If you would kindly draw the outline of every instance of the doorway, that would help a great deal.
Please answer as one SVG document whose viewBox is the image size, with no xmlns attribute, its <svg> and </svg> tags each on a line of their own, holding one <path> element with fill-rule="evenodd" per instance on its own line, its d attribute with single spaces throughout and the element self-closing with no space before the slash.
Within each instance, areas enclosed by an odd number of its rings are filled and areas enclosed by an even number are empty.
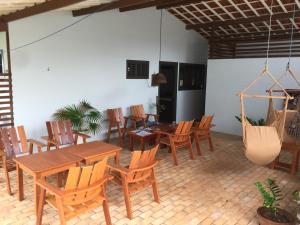
<svg viewBox="0 0 300 225">
<path fill-rule="evenodd" d="M 162 122 L 166 122 L 170 123 L 171 122 L 176 121 L 176 115 L 177 93 L 177 87 L 178 67 L 178 63 L 176 62 L 168 62 L 160 61 L 159 64 L 159 72 L 164 74 L 166 76 L 167 82 L 166 84 L 161 84 L 159 87 L 158 94 L 159 116 L 160 114 L 159 121 Z"/>
</svg>

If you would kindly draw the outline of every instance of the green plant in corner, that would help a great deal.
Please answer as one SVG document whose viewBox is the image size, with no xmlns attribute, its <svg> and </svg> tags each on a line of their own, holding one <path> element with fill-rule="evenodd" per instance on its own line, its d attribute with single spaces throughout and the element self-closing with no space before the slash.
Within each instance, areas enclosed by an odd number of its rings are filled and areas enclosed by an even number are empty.
<svg viewBox="0 0 300 225">
<path fill-rule="evenodd" d="M 266 121 L 262 118 L 257 121 L 255 121 L 255 120 L 248 117 L 246 117 L 247 121 L 253 126 L 264 126 L 266 125 Z M 235 116 L 236 119 L 240 122 L 241 122 L 241 116 Z"/>
<path fill-rule="evenodd" d="M 260 182 L 256 182 L 255 185 L 258 189 L 259 190 L 264 201 L 263 205 L 264 207 L 270 209 L 276 216 L 277 210 L 277 208 L 281 205 L 279 204 L 282 199 L 282 196 L 280 188 L 277 185 L 275 181 L 275 180 L 268 178 L 266 181 L 267 187 L 269 190 L 267 191 L 264 185 Z"/>
<path fill-rule="evenodd" d="M 69 105 L 57 110 L 53 115 L 54 119 L 59 120 L 69 120 L 72 122 L 73 128 L 75 131 L 96 134 L 100 131 L 101 127 L 101 123 L 103 118 L 103 114 L 95 108 L 91 106 L 92 105 L 85 100 L 83 100 L 77 105 L 73 104 Z"/>
</svg>

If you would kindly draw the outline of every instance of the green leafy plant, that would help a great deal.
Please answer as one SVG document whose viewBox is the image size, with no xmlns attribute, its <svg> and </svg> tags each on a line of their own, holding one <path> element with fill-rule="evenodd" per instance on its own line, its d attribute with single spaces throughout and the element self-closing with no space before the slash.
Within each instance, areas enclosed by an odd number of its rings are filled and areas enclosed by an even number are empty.
<svg viewBox="0 0 300 225">
<path fill-rule="evenodd" d="M 83 100 L 77 105 L 73 104 L 57 110 L 53 115 L 54 119 L 59 120 L 69 120 L 72 122 L 73 128 L 75 131 L 95 134 L 99 132 L 101 128 L 101 123 L 103 118 L 103 114 L 95 108 L 91 106 L 92 105 L 85 100 Z"/>
<path fill-rule="evenodd" d="M 275 181 L 275 180 L 268 178 L 266 181 L 267 186 L 268 190 L 266 188 L 261 182 L 256 182 L 255 185 L 258 189 L 259 190 L 264 201 L 263 206 L 269 209 L 276 215 L 277 211 L 277 209 L 280 205 L 280 201 L 282 200 L 282 196 L 280 188 L 277 185 Z"/>
<path fill-rule="evenodd" d="M 298 204 L 298 201 L 300 205 L 300 191 L 299 190 L 295 190 L 292 194 L 294 201 L 296 201 Z"/>
<path fill-rule="evenodd" d="M 248 117 L 246 117 L 247 120 L 251 125 L 256 126 L 264 126 L 266 125 L 266 121 L 262 118 L 256 121 L 255 120 Z M 235 116 L 236 119 L 240 122 L 242 122 L 241 117 L 242 116 Z"/>
</svg>

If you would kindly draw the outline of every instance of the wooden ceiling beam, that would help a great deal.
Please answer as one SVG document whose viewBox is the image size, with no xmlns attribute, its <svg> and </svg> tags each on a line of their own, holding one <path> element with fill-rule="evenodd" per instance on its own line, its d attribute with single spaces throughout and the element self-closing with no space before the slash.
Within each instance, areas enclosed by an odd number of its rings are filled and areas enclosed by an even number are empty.
<svg viewBox="0 0 300 225">
<path fill-rule="evenodd" d="M 119 0 L 108 3 L 100 4 L 101 5 L 92 6 L 87 8 L 83 8 L 78 10 L 72 10 L 73 16 L 80 16 L 88 14 L 110 10 L 122 8 L 135 7 L 139 6 L 140 5 L 147 4 L 150 2 L 154 2 L 154 0 Z"/>
<path fill-rule="evenodd" d="M 13 21 L 27 17 L 35 15 L 49 11 L 61 8 L 78 3 L 85 1 L 86 0 L 51 0 L 49 1 L 45 1 L 44 3 L 40 3 L 33 6 L 29 7 L 26 8 L 0 17 L 0 21 L 5 22 L 9 22 Z"/>
<path fill-rule="evenodd" d="M 267 31 L 263 32 L 259 32 L 243 33 L 237 33 L 226 35 L 217 36 L 218 39 L 225 39 L 234 38 L 251 37 L 249 36 L 258 37 L 267 37 L 269 34 L 269 32 Z M 292 30 L 290 29 L 288 30 L 279 30 L 273 31 L 272 30 L 271 35 L 291 35 Z M 300 30 L 300 29 L 295 29 L 294 31 L 294 35 L 297 34 L 299 34 Z"/>
<path fill-rule="evenodd" d="M 136 10 L 145 8 L 152 7 L 156 6 L 156 1 L 151 1 L 141 4 L 131 6 L 123 7 L 119 8 L 120 13 L 121 12 L 124 12 Z"/>
<path fill-rule="evenodd" d="M 270 15 L 265 15 L 263 16 L 251 17 L 238 19 L 232 20 L 219 21 L 215 21 L 207 23 L 190 24 L 186 26 L 187 31 L 188 30 L 193 29 L 199 29 L 201 28 L 206 29 L 216 27 L 222 26 L 220 27 L 228 26 L 232 26 L 236 25 L 243 24 L 243 25 L 257 22 L 269 21 L 270 17 Z M 293 18 L 293 12 L 289 12 L 291 13 L 279 13 L 275 14 L 272 16 L 272 20 L 279 20 Z M 300 12 L 298 10 L 295 14 L 295 17 L 299 17 L 300 16 Z"/>
<path fill-rule="evenodd" d="M 251 37 L 249 34 L 249 37 L 244 37 L 246 36 L 234 38 L 221 39 L 217 38 L 213 39 L 209 39 L 210 42 L 213 43 L 217 42 L 228 43 L 228 42 L 235 43 L 261 42 L 265 42 L 268 40 L 268 36 L 261 37 L 263 36 Z M 286 41 L 290 40 L 290 35 L 271 35 L 270 41 Z M 296 40 L 300 40 L 300 34 L 298 33 L 296 34 L 294 34 L 293 39 Z"/>
<path fill-rule="evenodd" d="M 157 9 L 163 9 L 170 8 L 182 5 L 183 5 L 195 4 L 200 3 L 208 0 L 171 0 L 167 1 L 163 2 L 165 3 L 157 4 Z"/>
</svg>

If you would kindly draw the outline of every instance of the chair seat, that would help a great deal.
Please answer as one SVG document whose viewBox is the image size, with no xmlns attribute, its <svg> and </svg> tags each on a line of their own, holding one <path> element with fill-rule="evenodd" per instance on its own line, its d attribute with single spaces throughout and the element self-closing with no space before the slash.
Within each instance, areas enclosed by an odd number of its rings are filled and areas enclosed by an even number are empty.
<svg viewBox="0 0 300 225">
<path fill-rule="evenodd" d="M 129 193 L 133 193 L 143 189 L 151 185 L 152 183 L 149 176 L 149 179 L 144 180 L 137 182 L 132 183 L 128 183 Z M 115 176 L 114 177 L 113 182 L 121 186 L 122 184 L 122 179 L 120 173 L 113 171 L 112 170 L 111 175 Z"/>
<path fill-rule="evenodd" d="M 162 144 L 164 144 L 168 146 L 172 145 L 170 143 L 170 139 L 166 137 L 162 137 L 164 138 L 160 138 L 160 143 Z M 190 143 L 188 141 L 178 142 L 175 141 L 174 143 L 176 147 L 181 148 L 179 147 L 184 147 L 188 144 Z"/>
<path fill-rule="evenodd" d="M 69 205 L 65 206 L 64 204 L 63 208 L 65 215 L 66 220 L 68 220 L 80 214 L 96 207 L 103 202 L 104 198 L 100 196 L 99 196 L 93 200 L 88 201 L 84 203 L 77 205 Z M 55 208 L 57 208 L 57 205 L 56 200 L 54 195 L 48 194 L 47 194 L 46 198 L 46 202 L 50 205 Z"/>
</svg>

